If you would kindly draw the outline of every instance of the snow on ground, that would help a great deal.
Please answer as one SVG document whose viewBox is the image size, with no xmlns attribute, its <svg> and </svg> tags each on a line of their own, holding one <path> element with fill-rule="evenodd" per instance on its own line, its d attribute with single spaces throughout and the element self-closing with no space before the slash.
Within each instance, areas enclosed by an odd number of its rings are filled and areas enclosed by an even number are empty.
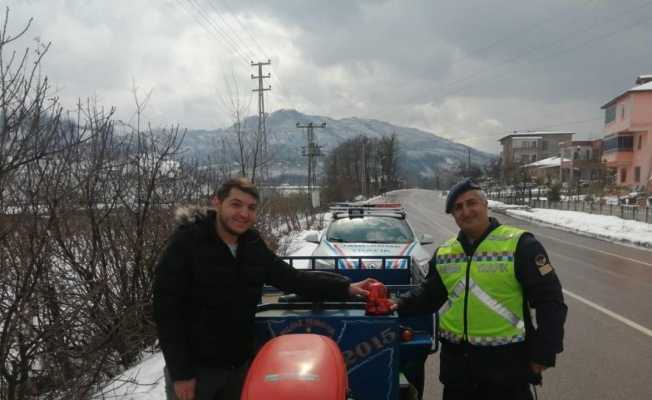
<svg viewBox="0 0 652 400">
<path fill-rule="evenodd" d="M 158 352 L 147 356 L 138 364 L 115 378 L 114 381 L 107 386 L 99 393 L 94 396 L 94 399 L 144 400 L 160 400 L 165 399 L 165 381 L 163 375 L 163 368 L 165 364 L 162 353 Z"/>
<path fill-rule="evenodd" d="M 513 217 L 545 224 L 586 236 L 638 246 L 652 249 L 652 224 L 636 221 L 622 219 L 618 217 L 563 210 L 534 208 L 530 209 L 524 206 L 509 205 L 504 203 L 489 200 L 489 206 L 492 210 L 504 213 Z"/>
</svg>

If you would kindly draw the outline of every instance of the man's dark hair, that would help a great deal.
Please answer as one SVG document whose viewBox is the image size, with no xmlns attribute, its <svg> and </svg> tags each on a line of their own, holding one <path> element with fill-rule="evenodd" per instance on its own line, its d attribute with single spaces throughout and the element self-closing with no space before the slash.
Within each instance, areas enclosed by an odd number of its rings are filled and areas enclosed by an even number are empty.
<svg viewBox="0 0 652 400">
<path fill-rule="evenodd" d="M 259 194 L 257 189 L 255 185 L 246 178 L 241 177 L 237 178 L 230 179 L 222 184 L 216 193 L 217 198 L 221 201 L 225 200 L 229 196 L 231 189 L 235 188 L 254 197 L 257 200 L 259 200 Z"/>
</svg>

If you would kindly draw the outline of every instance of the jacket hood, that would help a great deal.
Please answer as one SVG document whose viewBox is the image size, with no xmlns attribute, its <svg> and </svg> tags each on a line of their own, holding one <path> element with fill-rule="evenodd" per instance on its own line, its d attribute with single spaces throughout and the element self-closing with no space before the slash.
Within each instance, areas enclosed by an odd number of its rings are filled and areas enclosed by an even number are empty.
<svg viewBox="0 0 652 400">
<path fill-rule="evenodd" d="M 200 221 L 209 217 L 209 214 L 213 214 L 216 212 L 213 208 L 201 206 L 194 206 L 183 206 L 176 209 L 174 215 L 174 220 L 177 225 L 187 225 L 195 223 Z"/>
<path fill-rule="evenodd" d="M 214 230 L 214 223 L 217 212 L 213 207 L 191 205 L 179 207 L 175 210 L 174 219 L 178 227 L 187 226 L 204 222 L 208 224 L 202 224 L 202 226 L 210 227 L 209 231 L 213 234 Z M 240 241 L 254 242 L 261 239 L 259 233 L 254 229 L 250 229 L 240 236 Z"/>
</svg>

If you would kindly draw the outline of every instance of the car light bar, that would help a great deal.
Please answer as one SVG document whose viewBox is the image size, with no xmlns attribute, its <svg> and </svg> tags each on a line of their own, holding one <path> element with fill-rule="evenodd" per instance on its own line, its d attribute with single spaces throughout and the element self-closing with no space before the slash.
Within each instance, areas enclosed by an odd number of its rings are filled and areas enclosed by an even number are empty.
<svg viewBox="0 0 652 400">
<path fill-rule="evenodd" d="M 400 203 L 387 203 L 367 204 L 336 203 L 336 205 L 329 208 L 334 218 L 342 217 L 343 214 L 351 218 L 362 217 L 366 215 L 371 215 L 382 216 L 380 215 L 405 218 L 407 211 Z"/>
</svg>

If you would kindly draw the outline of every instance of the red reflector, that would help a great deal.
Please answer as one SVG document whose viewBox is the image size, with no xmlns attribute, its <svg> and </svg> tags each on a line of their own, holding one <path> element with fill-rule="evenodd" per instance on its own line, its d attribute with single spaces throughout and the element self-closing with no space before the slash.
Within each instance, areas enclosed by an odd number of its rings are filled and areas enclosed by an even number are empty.
<svg viewBox="0 0 652 400">
<path fill-rule="evenodd" d="M 402 341 L 407 342 L 412 340 L 413 338 L 413 331 L 409 329 L 406 329 L 401 332 L 401 337 Z"/>
</svg>

